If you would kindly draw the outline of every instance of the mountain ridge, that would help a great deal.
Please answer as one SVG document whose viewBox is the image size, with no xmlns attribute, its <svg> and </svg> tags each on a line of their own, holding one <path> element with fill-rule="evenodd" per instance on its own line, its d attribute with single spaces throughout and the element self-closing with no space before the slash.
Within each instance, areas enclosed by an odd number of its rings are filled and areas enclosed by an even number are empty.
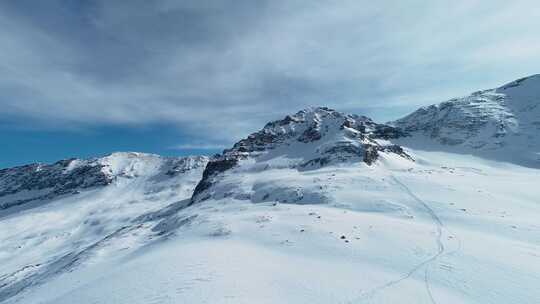
<svg viewBox="0 0 540 304">
<path fill-rule="evenodd" d="M 410 134 L 415 140 L 401 140 L 402 143 L 415 148 L 435 150 L 447 149 L 452 152 L 472 154 L 491 159 L 499 160 L 539 168 L 540 163 L 540 90 L 540 73 L 531 76 L 518 79 L 497 88 L 475 92 L 467 96 L 420 108 L 409 115 L 390 123 Z"/>
<path fill-rule="evenodd" d="M 439 131 L 432 124 L 440 121 L 444 122 L 445 117 L 436 117 L 442 110 L 453 110 L 448 108 L 464 106 L 476 103 L 476 110 L 472 106 L 468 109 L 456 109 L 465 112 L 463 116 L 455 118 L 473 119 L 472 123 L 465 122 L 461 129 L 469 126 L 475 129 L 475 123 L 482 124 L 486 121 L 474 121 L 492 117 L 500 123 L 494 130 L 494 137 L 504 137 L 508 133 L 515 132 L 518 125 L 515 114 L 503 107 L 509 102 L 516 103 L 516 97 L 525 97 L 526 103 L 520 105 L 516 111 L 520 112 L 535 111 L 529 112 L 530 116 L 540 116 L 540 104 L 540 74 L 533 74 L 507 83 L 497 88 L 476 91 L 467 96 L 452 99 L 439 103 L 421 107 L 399 119 L 385 123 L 377 123 L 367 116 L 352 114 L 346 114 L 324 106 L 314 106 L 308 107 L 284 118 L 269 122 L 260 130 L 249 135 L 245 138 L 238 141 L 218 155 L 239 154 L 246 152 L 253 153 L 259 151 L 274 149 L 273 145 L 278 144 L 287 137 L 298 136 L 295 132 L 288 133 L 287 126 L 302 123 L 310 119 L 305 115 L 316 114 L 327 112 L 344 118 L 342 127 L 359 128 L 355 131 L 364 132 L 365 128 L 371 129 L 370 137 L 378 139 L 395 139 L 409 137 L 415 132 L 421 131 L 425 133 L 433 132 L 432 137 L 449 146 L 465 144 L 465 140 L 442 136 L 437 138 Z M 308 127 L 297 140 L 305 143 L 319 139 L 320 133 L 316 124 Z M 22 165 L 0 169 L 0 172 L 20 167 L 47 165 L 47 163 L 32 163 L 27 165 Z M 114 152 L 104 157 L 123 154 L 158 155 L 149 153 L 131 152 Z M 526 123 L 536 130 L 540 130 L 540 118 Z M 64 162 L 84 159 L 72 158 L 58 160 L 57 162 Z M 478 106 L 478 104 L 486 104 L 484 108 Z M 483 146 L 470 146 L 476 149 Z M 448 120 L 449 125 L 456 122 Z M 525 93 L 519 91 L 525 87 Z M 95 157 L 86 160 L 99 159 Z M 514 93 L 509 96 L 508 92 Z M 444 113 L 447 117 L 449 113 Z"/>
<path fill-rule="evenodd" d="M 73 158 L 61 160 L 51 164 L 38 163 L 8 168 L 0 170 L 0 210 L 23 205 L 36 200 L 50 200 L 63 195 L 77 194 L 81 191 L 111 185 L 117 178 L 135 178 L 141 175 L 155 175 L 160 173 L 172 176 L 200 167 L 208 161 L 208 157 L 204 156 L 170 157 L 162 157 L 158 155 L 133 152 L 116 152 L 100 158 L 81 159 Z"/>
<path fill-rule="evenodd" d="M 539 172 L 533 163 L 522 162 L 520 153 L 536 151 L 535 146 L 507 139 L 539 137 L 526 129 L 534 127 L 537 97 L 536 76 L 427 108 L 396 125 L 375 123 L 368 117 L 342 113 L 326 107 L 311 107 L 272 122 L 215 156 L 171 157 L 132 152 L 121 152 L 90 160 L 68 159 L 50 165 L 36 164 L 0 170 L 0 227 L 0 303 L 90 303 L 261 302 L 284 302 L 305 303 L 408 302 L 423 303 L 528 303 L 540 301 L 537 254 L 540 249 L 538 220 Z M 505 164 L 488 160 L 510 152 Z M 490 141 L 482 146 L 473 145 L 480 140 Z"/>
</svg>

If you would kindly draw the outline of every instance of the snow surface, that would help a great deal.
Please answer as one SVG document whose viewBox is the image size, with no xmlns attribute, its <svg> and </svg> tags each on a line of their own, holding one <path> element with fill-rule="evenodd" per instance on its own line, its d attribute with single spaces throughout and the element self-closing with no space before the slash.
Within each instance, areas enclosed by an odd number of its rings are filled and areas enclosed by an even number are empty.
<svg viewBox="0 0 540 304">
<path fill-rule="evenodd" d="M 304 172 L 292 169 L 267 170 L 256 172 L 228 172 L 223 179 L 229 190 L 256 199 L 211 199 L 170 214 L 170 218 L 182 223 L 158 238 L 145 226 L 114 236 L 81 261 L 80 266 L 50 277 L 44 283 L 8 299 L 7 303 L 335 303 L 540 303 L 540 226 L 538 222 L 540 190 L 537 186 L 540 179 L 539 170 L 445 153 L 410 151 L 418 161 L 412 162 L 393 155 L 386 156 L 376 165 L 333 166 Z M 42 218 L 39 227 L 51 234 L 45 223 L 57 222 L 69 214 L 69 202 L 58 202 L 58 208 L 32 212 L 21 217 Z M 292 196 L 286 194 L 291 188 L 305 193 L 324 193 L 325 200 L 315 197 L 311 202 L 277 203 Z M 8 222 L 2 221 L 2 233 L 9 226 L 14 233 L 23 233 L 28 224 L 14 218 Z M 118 198 L 116 205 L 129 200 L 144 200 L 140 192 Z M 270 193 L 276 197 L 266 202 L 258 202 L 262 194 Z M 5 250 L 5 262 L 18 255 Z"/>
</svg>

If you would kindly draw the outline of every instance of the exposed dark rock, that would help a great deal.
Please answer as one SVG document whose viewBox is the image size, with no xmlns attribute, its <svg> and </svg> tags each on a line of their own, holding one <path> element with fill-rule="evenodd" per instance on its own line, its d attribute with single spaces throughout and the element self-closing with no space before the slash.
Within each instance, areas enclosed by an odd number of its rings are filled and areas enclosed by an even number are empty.
<svg viewBox="0 0 540 304">
<path fill-rule="evenodd" d="M 314 124 L 304 131 L 300 137 L 298 139 L 299 142 L 307 143 L 315 141 L 320 140 L 322 136 L 317 123 L 314 123 Z"/>
<path fill-rule="evenodd" d="M 303 169 L 313 167 L 321 167 L 326 165 L 331 162 L 329 157 L 319 157 L 321 158 L 316 158 L 300 164 L 299 167 Z"/>
<path fill-rule="evenodd" d="M 375 146 L 367 146 L 364 153 L 364 157 L 363 160 L 366 164 L 371 165 L 377 160 L 378 156 L 378 151 Z"/>
<path fill-rule="evenodd" d="M 390 152 L 394 153 L 412 161 L 414 161 L 414 160 L 410 155 L 405 152 L 401 146 L 397 145 L 388 145 L 390 146 L 386 146 L 382 147 L 381 151 Z"/>
<path fill-rule="evenodd" d="M 373 138 L 382 139 L 387 139 L 385 140 L 399 138 L 407 136 L 409 136 L 409 134 L 403 130 L 399 128 L 387 125 L 379 124 L 377 124 L 373 132 Z"/>
<path fill-rule="evenodd" d="M 211 160 L 206 166 L 205 170 L 203 171 L 203 175 L 201 181 L 197 185 L 192 196 L 191 204 L 198 200 L 203 200 L 201 194 L 212 186 L 214 178 L 221 173 L 236 166 L 240 158 L 240 157 L 231 157 L 222 157 Z"/>
<path fill-rule="evenodd" d="M 26 203 L 37 199 L 44 200 L 65 194 L 77 193 L 79 189 L 84 189 L 101 186 L 106 186 L 112 182 L 113 177 L 103 172 L 103 165 L 96 163 L 86 163 L 79 166 L 75 166 L 70 170 L 69 166 L 76 159 L 69 159 L 59 161 L 51 165 L 41 164 L 34 164 L 5 169 L 0 170 L 0 209 L 4 209 Z M 26 192 L 35 192 L 34 194 L 22 195 L 21 198 L 11 197 L 9 196 Z"/>
</svg>

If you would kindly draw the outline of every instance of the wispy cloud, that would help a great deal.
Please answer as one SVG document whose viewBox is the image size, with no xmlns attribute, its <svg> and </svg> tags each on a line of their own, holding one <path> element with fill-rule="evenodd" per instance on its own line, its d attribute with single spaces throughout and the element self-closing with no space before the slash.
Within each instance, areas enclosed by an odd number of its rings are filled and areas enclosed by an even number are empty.
<svg viewBox="0 0 540 304">
<path fill-rule="evenodd" d="M 176 145 L 171 147 L 171 149 L 178 150 L 220 150 L 224 149 L 227 145 L 210 144 L 206 144 L 202 143 L 204 144 L 182 144 Z"/>
<path fill-rule="evenodd" d="M 208 142 L 232 142 L 261 127 L 265 122 L 310 105 L 324 105 L 351 111 L 397 108 L 402 110 L 379 115 L 383 120 L 402 114 L 404 108 L 412 108 L 479 89 L 492 87 L 513 79 L 540 71 L 540 47 L 535 29 L 540 28 L 539 7 L 535 1 L 351 1 L 180 1 L 68 1 L 13 1 L 0 3 L 0 120 L 9 119 L 24 124 L 33 123 L 45 128 L 102 126 L 109 124 L 138 126 L 165 123 L 174 125 L 185 133 Z"/>
</svg>

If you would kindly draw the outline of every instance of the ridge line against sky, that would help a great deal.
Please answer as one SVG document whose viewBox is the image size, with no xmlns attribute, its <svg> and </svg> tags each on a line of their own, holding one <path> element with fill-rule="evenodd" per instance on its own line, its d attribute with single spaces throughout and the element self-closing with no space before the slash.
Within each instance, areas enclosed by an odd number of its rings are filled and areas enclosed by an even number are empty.
<svg viewBox="0 0 540 304">
<path fill-rule="evenodd" d="M 0 167 L 72 157 L 90 157 L 123 150 L 149 152 L 167 155 L 210 154 L 257 130 L 268 121 L 277 119 L 311 105 L 329 106 L 341 111 L 367 115 L 381 122 L 398 118 L 421 106 L 465 95 L 477 90 L 491 88 L 540 71 L 540 42 L 534 29 L 540 28 L 540 6 L 534 1 L 339 1 L 178 1 L 83 1 L 69 0 L 35 1 L 21 0 L 0 2 L 0 137 L 6 146 L 0 153 Z"/>
</svg>

